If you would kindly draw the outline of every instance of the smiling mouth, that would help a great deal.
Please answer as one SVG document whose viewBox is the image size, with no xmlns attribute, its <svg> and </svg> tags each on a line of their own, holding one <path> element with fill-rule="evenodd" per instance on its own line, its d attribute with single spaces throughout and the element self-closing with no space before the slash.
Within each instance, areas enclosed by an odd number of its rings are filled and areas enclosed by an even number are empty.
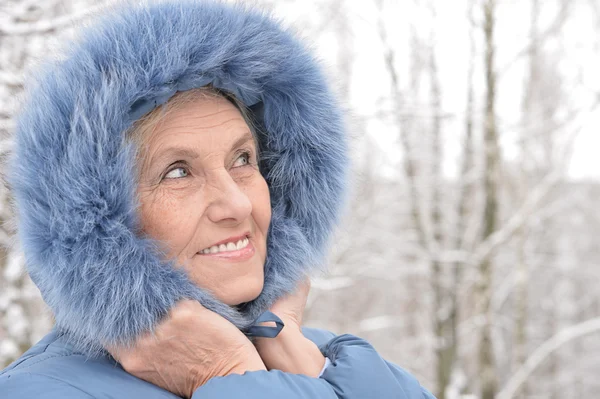
<svg viewBox="0 0 600 399">
<path fill-rule="evenodd" d="M 198 253 L 200 254 L 212 254 L 232 252 L 236 252 L 248 247 L 249 243 L 250 243 L 248 237 L 244 237 L 246 238 L 241 239 L 236 242 L 230 242 L 212 246 L 203 250 Z"/>
<path fill-rule="evenodd" d="M 204 258 L 211 258 L 217 261 L 224 261 L 228 263 L 232 262 L 235 263 L 244 262 L 253 258 L 256 253 L 256 249 L 252 240 L 250 240 L 248 234 L 245 237 L 238 240 L 211 246 L 197 253 L 200 256 Z"/>
</svg>

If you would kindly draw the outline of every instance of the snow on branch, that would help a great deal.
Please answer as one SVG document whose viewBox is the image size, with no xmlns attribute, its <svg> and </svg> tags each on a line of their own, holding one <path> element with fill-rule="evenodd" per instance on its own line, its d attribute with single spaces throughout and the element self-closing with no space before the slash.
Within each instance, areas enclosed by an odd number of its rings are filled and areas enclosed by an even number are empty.
<svg viewBox="0 0 600 399">
<path fill-rule="evenodd" d="M 600 332 L 600 317 L 599 317 L 565 328 L 546 341 L 532 353 L 526 361 L 508 381 L 502 390 L 497 394 L 496 399 L 509 399 L 513 398 L 521 386 L 542 362 L 551 354 L 563 345 L 581 337 L 596 332 Z"/>
</svg>

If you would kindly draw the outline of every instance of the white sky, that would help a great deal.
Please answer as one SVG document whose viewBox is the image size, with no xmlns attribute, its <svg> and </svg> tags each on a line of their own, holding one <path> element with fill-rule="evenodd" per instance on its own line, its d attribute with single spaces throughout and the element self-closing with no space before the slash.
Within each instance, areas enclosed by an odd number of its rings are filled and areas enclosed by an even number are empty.
<svg viewBox="0 0 600 399">
<path fill-rule="evenodd" d="M 437 50 L 443 97 L 443 109 L 454 116 L 446 125 L 447 148 L 445 169 L 449 175 L 454 175 L 456 168 L 455 158 L 462 129 L 466 94 L 467 62 L 469 47 L 465 0 L 434 1 L 437 11 L 436 24 Z M 496 34 L 498 70 L 506 69 L 498 83 L 498 111 L 504 155 L 509 159 L 515 156 L 514 137 L 509 127 L 517 124 L 524 76 L 522 62 L 507 69 L 504 68 L 526 44 L 529 26 L 528 2 L 500 1 Z M 346 1 L 348 20 L 354 32 L 354 52 L 356 56 L 351 101 L 354 109 L 362 116 L 373 116 L 381 107 L 380 99 L 389 93 L 388 80 L 383 64 L 383 49 L 378 35 L 377 15 L 373 0 Z M 594 27 L 594 17 L 583 3 L 574 3 L 572 16 L 564 30 L 562 49 L 567 55 L 560 60 L 560 68 L 567 78 L 568 89 L 575 92 L 569 106 L 586 110 L 600 93 L 600 30 Z M 600 125 L 600 111 L 583 113 L 576 124 L 582 128 L 575 143 L 573 157 L 568 170 L 570 178 L 600 180 L 600 133 L 596 127 Z M 424 27 L 422 33 L 426 36 L 431 17 L 427 10 L 415 8 L 414 2 L 398 1 L 387 1 L 385 17 L 389 36 L 397 52 L 400 80 L 406 76 L 407 40 L 410 23 Z M 328 11 L 319 5 L 319 0 L 277 3 L 277 13 L 296 28 L 309 21 L 316 25 Z M 393 126 L 372 118 L 368 128 L 388 158 L 397 158 L 396 153 L 385 149 L 394 148 L 395 132 Z M 325 30 L 318 38 L 317 51 L 335 77 L 336 38 Z M 542 25 L 554 19 L 556 10 L 551 7 L 552 2 L 542 1 L 543 11 L 539 17 Z M 479 59 L 483 61 L 483 54 L 478 54 Z"/>
</svg>

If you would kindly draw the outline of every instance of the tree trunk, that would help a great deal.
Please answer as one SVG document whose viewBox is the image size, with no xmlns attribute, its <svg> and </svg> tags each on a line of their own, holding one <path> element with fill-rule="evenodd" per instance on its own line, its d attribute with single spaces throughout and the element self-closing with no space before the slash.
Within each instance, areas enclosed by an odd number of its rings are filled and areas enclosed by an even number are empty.
<svg viewBox="0 0 600 399">
<path fill-rule="evenodd" d="M 453 325 L 455 319 L 453 313 L 457 312 L 448 294 L 448 290 L 444 283 L 444 271 L 441 262 L 433 260 L 431 266 L 431 285 L 433 289 L 435 311 L 433 312 L 434 318 L 434 332 L 437 343 L 435 350 L 436 360 L 436 376 L 437 384 L 436 395 L 438 399 L 446 399 L 446 389 L 449 383 L 456 353 L 455 336 L 455 329 Z M 432 201 L 431 217 L 433 232 L 433 240 L 439 246 L 443 242 L 442 219 L 442 202 L 441 193 L 443 181 L 443 173 L 442 168 L 443 160 L 441 132 L 442 128 L 441 92 L 436 55 L 434 45 L 435 41 L 433 37 L 429 51 L 429 65 L 430 95 L 433 108 L 433 116 L 431 125 L 432 165 L 431 171 L 432 177 Z"/>
<path fill-rule="evenodd" d="M 484 4 L 485 59 L 486 88 L 487 92 L 486 99 L 484 133 L 485 164 L 484 181 L 484 198 L 483 241 L 494 233 L 498 216 L 498 188 L 500 157 L 500 152 L 495 117 L 496 85 L 494 55 L 494 34 L 495 0 L 489 0 Z M 480 332 L 479 353 L 479 363 L 482 399 L 493 399 L 497 389 L 497 373 L 495 365 L 492 336 L 492 316 L 490 305 L 492 294 L 492 280 L 493 276 L 492 253 L 482 260 L 479 266 L 478 299 L 484 321 Z"/>
</svg>

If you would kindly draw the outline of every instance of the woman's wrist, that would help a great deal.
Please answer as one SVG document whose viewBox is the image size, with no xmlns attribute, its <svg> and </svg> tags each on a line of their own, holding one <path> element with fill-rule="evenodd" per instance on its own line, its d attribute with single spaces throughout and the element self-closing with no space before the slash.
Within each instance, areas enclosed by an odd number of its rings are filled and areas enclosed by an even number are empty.
<svg viewBox="0 0 600 399">
<path fill-rule="evenodd" d="M 206 375 L 199 375 L 195 380 L 195 386 L 192 392 L 207 382 L 210 378 L 227 376 L 233 374 L 238 374 L 242 375 L 246 372 L 253 371 L 267 370 L 267 369 L 262 359 L 254 346 L 250 344 L 250 347 L 240 350 L 234 359 L 223 359 L 220 361 L 216 361 L 212 374 Z M 240 357 L 240 352 L 244 354 Z"/>
<path fill-rule="evenodd" d="M 248 371 L 252 371 L 267 370 L 266 366 L 261 357 L 257 351 L 255 347 L 251 345 L 244 351 L 246 356 L 243 356 L 241 361 L 237 363 L 229 363 L 229 367 L 222 370 L 221 374 L 224 376 L 232 374 L 243 374 Z"/>
<path fill-rule="evenodd" d="M 266 366 L 257 352 L 256 354 L 251 357 L 241 364 L 236 367 L 232 368 L 226 375 L 233 374 L 243 374 L 248 371 L 254 371 L 267 370 Z"/>
<path fill-rule="evenodd" d="M 259 338 L 255 339 L 254 343 L 261 358 L 265 365 L 269 370 L 274 369 L 296 374 L 303 374 L 312 377 L 318 377 L 325 363 L 325 358 L 320 351 L 316 344 L 304 337 L 300 328 L 293 321 L 284 321 L 285 326 L 276 338 Z"/>
</svg>

